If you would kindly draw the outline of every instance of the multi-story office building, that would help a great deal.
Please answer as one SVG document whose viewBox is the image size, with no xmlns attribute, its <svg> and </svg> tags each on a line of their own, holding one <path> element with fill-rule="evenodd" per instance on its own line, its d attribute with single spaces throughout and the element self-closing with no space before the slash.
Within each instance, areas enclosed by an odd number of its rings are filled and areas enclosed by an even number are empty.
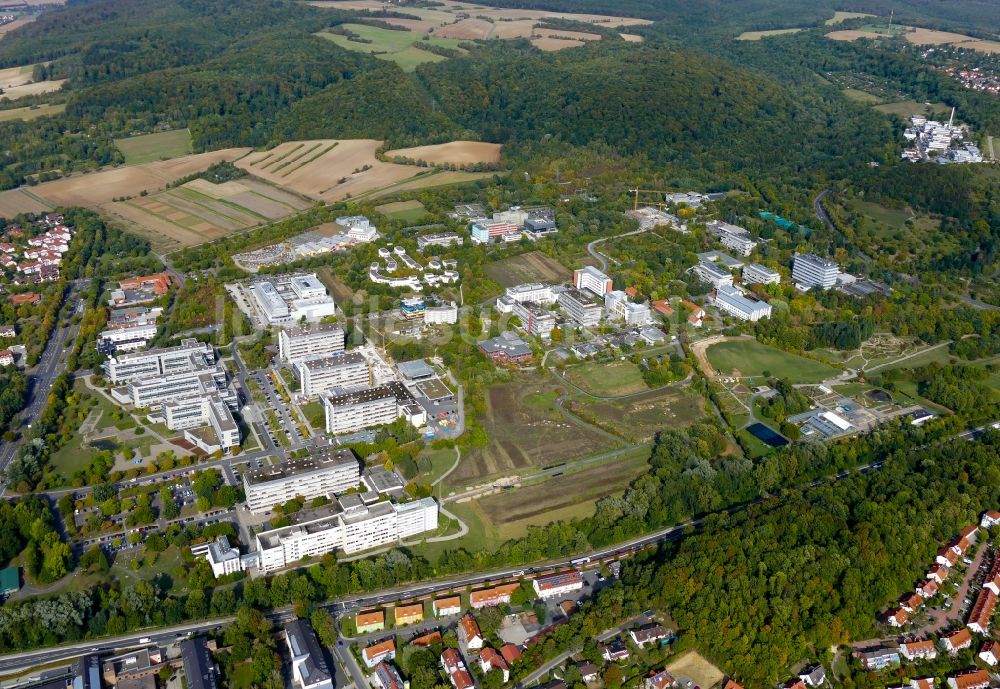
<svg viewBox="0 0 1000 689">
<path fill-rule="evenodd" d="M 157 331 L 156 322 L 152 323 L 123 328 L 110 328 L 103 331 L 99 334 L 97 344 L 98 351 L 104 354 L 110 354 L 116 352 L 130 352 L 143 349 L 151 339 L 155 338 Z"/>
<path fill-rule="evenodd" d="M 771 314 L 771 308 L 770 304 L 744 294 L 739 289 L 729 286 L 721 286 L 716 289 L 715 303 L 721 311 L 728 313 L 742 320 L 756 321 L 762 318 L 768 318 Z"/>
<path fill-rule="evenodd" d="M 458 306 L 455 301 L 436 303 L 426 305 L 424 311 L 424 322 L 428 325 L 455 324 L 458 319 Z"/>
<path fill-rule="evenodd" d="M 275 324 L 294 323 L 303 319 L 313 322 L 336 314 L 336 307 L 333 299 L 328 295 L 325 287 L 315 274 L 295 274 L 274 277 L 253 283 L 246 291 L 254 303 L 257 312 L 265 324 Z"/>
<path fill-rule="evenodd" d="M 438 527 L 438 504 L 432 497 L 401 504 L 384 501 L 367 504 L 358 494 L 342 495 L 329 505 L 318 508 L 303 510 L 295 514 L 295 524 L 258 533 L 256 537 L 260 568 L 266 573 L 296 563 L 305 556 L 318 557 L 338 549 L 350 554 L 388 544 Z"/>
<path fill-rule="evenodd" d="M 574 271 L 574 286 L 580 290 L 588 290 L 599 296 L 603 297 L 604 294 L 613 289 L 613 283 L 611 278 L 593 266 L 585 266 Z"/>
<path fill-rule="evenodd" d="M 103 365 L 105 375 L 111 383 L 117 384 L 144 377 L 163 376 L 178 372 L 193 371 L 198 365 L 207 366 L 215 363 L 214 349 L 209 345 L 192 338 L 183 340 L 178 346 L 131 353 L 110 357 Z"/>
<path fill-rule="evenodd" d="M 345 333 L 341 326 L 336 324 L 317 324 L 308 326 L 292 326 L 284 328 L 279 332 L 279 356 L 284 361 L 292 363 L 298 360 L 318 356 L 330 356 L 345 350 Z"/>
<path fill-rule="evenodd" d="M 742 271 L 742 282 L 745 284 L 780 284 L 780 274 L 777 272 L 761 264 L 753 263 L 744 267 Z"/>
<path fill-rule="evenodd" d="M 363 355 L 354 351 L 323 357 L 310 357 L 296 361 L 295 368 L 300 381 L 302 394 L 310 398 L 332 390 L 344 392 L 370 388 L 372 382 L 369 363 Z"/>
<path fill-rule="evenodd" d="M 745 228 L 718 220 L 713 220 L 706 223 L 707 230 L 718 238 L 723 245 L 737 253 L 744 256 L 749 256 L 758 243 Z"/>
<path fill-rule="evenodd" d="M 325 449 L 306 458 L 244 471 L 243 477 L 247 506 L 253 512 L 263 512 L 297 497 L 311 500 L 317 497 L 340 493 L 359 486 L 361 480 L 360 463 L 351 451 L 346 449 Z"/>
<path fill-rule="evenodd" d="M 418 250 L 423 251 L 428 247 L 437 246 L 448 247 L 454 245 L 461 246 L 464 242 L 463 237 L 456 233 L 436 233 L 434 234 L 424 235 L 417 238 L 417 244 Z"/>
<path fill-rule="evenodd" d="M 207 394 L 200 394 L 162 402 L 161 408 L 165 424 L 170 430 L 185 430 L 205 426 L 213 430 L 217 447 L 226 450 L 239 445 L 241 438 L 238 426 L 226 401 L 217 392 L 213 391 Z M 200 434 L 194 434 L 196 438 Z"/>
<path fill-rule="evenodd" d="M 514 303 L 512 312 L 520 319 L 523 328 L 528 334 L 545 339 L 550 338 L 552 331 L 555 327 L 555 318 L 553 314 L 538 304 L 532 302 Z"/>
<path fill-rule="evenodd" d="M 414 425 L 419 426 L 426 422 L 426 415 L 421 415 L 413 397 L 402 384 L 394 382 L 374 388 L 338 395 L 328 395 L 323 397 L 326 416 L 326 429 L 328 433 L 335 434 L 359 430 L 379 425 L 391 423 L 401 416 L 405 417 Z"/>
<path fill-rule="evenodd" d="M 474 244 L 484 244 L 495 240 L 510 241 L 515 241 L 521 237 L 521 229 L 517 224 L 506 222 L 491 222 L 487 220 L 483 220 L 472 223 L 471 230 L 471 237 Z"/>
<path fill-rule="evenodd" d="M 575 289 L 569 289 L 559 294 L 558 303 L 567 316 L 583 327 L 596 327 L 600 321 L 603 309 L 601 304 L 594 299 L 592 292 Z"/>
<path fill-rule="evenodd" d="M 697 264 L 692 270 L 700 279 L 716 288 L 724 286 L 732 286 L 732 275 L 729 271 L 722 268 L 713 263 L 704 261 Z"/>
<path fill-rule="evenodd" d="M 839 266 L 835 263 L 812 254 L 802 254 L 796 253 L 793 260 L 792 281 L 806 291 L 818 286 L 825 291 L 836 285 L 837 277 L 840 272 Z"/>
<path fill-rule="evenodd" d="M 507 288 L 502 296 L 497 299 L 496 308 L 500 313 L 508 313 L 512 312 L 515 304 L 530 302 L 542 305 L 550 305 L 557 301 L 558 294 L 552 285 L 537 283 L 526 283 Z"/>
<path fill-rule="evenodd" d="M 295 619 L 285 624 L 285 638 L 292 664 L 292 676 L 297 689 L 334 689 L 333 677 L 328 667 L 317 637 L 309 621 L 305 619 Z"/>
<path fill-rule="evenodd" d="M 614 290 L 605 294 L 605 309 L 611 319 L 624 321 L 628 325 L 642 326 L 648 324 L 651 318 L 650 310 L 647 305 L 630 302 L 627 294 L 620 290 Z"/>
<path fill-rule="evenodd" d="M 149 408 L 174 400 L 217 393 L 229 400 L 234 398 L 227 390 L 226 372 L 223 366 L 216 364 L 209 367 L 200 367 L 193 370 L 173 373 L 156 377 L 146 377 L 130 380 L 125 388 L 112 389 L 112 395 L 117 401 L 133 405 L 138 408 Z"/>
</svg>

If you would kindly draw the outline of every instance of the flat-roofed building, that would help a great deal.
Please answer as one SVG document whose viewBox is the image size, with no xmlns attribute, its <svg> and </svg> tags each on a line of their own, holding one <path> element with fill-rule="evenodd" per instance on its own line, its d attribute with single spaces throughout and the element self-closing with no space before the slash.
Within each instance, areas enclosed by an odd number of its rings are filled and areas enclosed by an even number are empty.
<svg viewBox="0 0 1000 689">
<path fill-rule="evenodd" d="M 317 356 L 330 356 L 345 351 L 345 334 L 343 328 L 336 324 L 321 324 L 306 326 L 293 326 L 282 328 L 279 334 L 279 355 L 282 360 L 291 363 L 299 360 Z"/>
<path fill-rule="evenodd" d="M 742 320 L 754 322 L 762 318 L 771 317 L 771 307 L 768 303 L 745 294 L 735 287 L 722 286 L 716 289 L 715 302 L 719 309 Z"/>
<path fill-rule="evenodd" d="M 333 689 L 333 677 L 327 665 L 323 652 L 316 635 L 309 621 L 305 619 L 297 619 L 286 623 L 284 634 L 292 664 L 292 676 L 298 689 Z"/>
<path fill-rule="evenodd" d="M 613 289 L 613 282 L 611 278 L 598 269 L 592 266 L 585 266 L 574 271 L 574 286 L 580 290 L 587 290 L 600 297 Z"/>
<path fill-rule="evenodd" d="M 780 273 L 758 263 L 753 263 L 745 266 L 742 270 L 742 282 L 745 284 L 780 284 Z"/>
<path fill-rule="evenodd" d="M 308 397 L 314 397 L 334 389 L 340 393 L 369 388 L 372 382 L 369 362 L 362 354 L 353 351 L 327 356 L 316 356 L 298 360 L 294 365 L 301 384 L 301 393 Z"/>
<path fill-rule="evenodd" d="M 263 322 L 272 325 L 297 323 L 302 320 L 314 322 L 336 314 L 335 302 L 327 293 L 325 286 L 314 274 L 295 274 L 272 276 L 265 280 L 259 280 L 249 285 L 245 292 L 253 302 L 253 306 Z"/>
<path fill-rule="evenodd" d="M 511 312 L 515 304 L 529 302 L 544 305 L 550 305 L 556 302 L 558 296 L 552 285 L 537 283 L 526 283 L 507 288 L 502 296 L 498 298 L 496 305 L 497 310 L 503 313 Z"/>
<path fill-rule="evenodd" d="M 793 260 L 792 281 L 806 291 L 815 287 L 827 290 L 835 286 L 840 272 L 839 266 L 832 261 L 817 256 L 813 254 L 802 254 L 796 253 Z"/>
<path fill-rule="evenodd" d="M 624 321 L 626 325 L 644 326 L 651 320 L 650 308 L 644 304 L 632 303 L 625 292 L 620 290 L 614 290 L 605 294 L 605 309 L 609 317 L 615 320 Z"/>
<path fill-rule="evenodd" d="M 391 543 L 415 534 L 414 527 L 419 524 L 430 530 L 437 529 L 438 505 L 433 498 L 425 498 L 407 503 L 378 502 L 368 505 L 357 493 L 339 496 L 333 503 L 322 507 L 301 510 L 294 515 L 294 524 L 263 531 L 256 536 L 260 570 L 270 572 L 296 563 L 306 556 L 315 558 L 338 549 L 351 554 Z"/>
<path fill-rule="evenodd" d="M 157 325 L 154 323 L 135 325 L 131 327 L 117 328 L 110 328 L 103 331 L 97 336 L 97 348 L 100 353 L 107 354 L 118 352 L 130 352 L 142 349 L 157 335 Z"/>
<path fill-rule="evenodd" d="M 563 596 L 569 593 L 581 590 L 584 584 L 582 576 L 579 571 L 573 570 L 566 572 L 560 573 L 537 578 L 533 580 L 533 586 L 536 594 L 543 598 Z"/>
<path fill-rule="evenodd" d="M 453 324 L 457 323 L 459 310 L 456 301 L 447 302 L 429 303 L 425 305 L 424 312 L 424 322 L 428 325 L 434 325 Z"/>
<path fill-rule="evenodd" d="M 328 448 L 305 458 L 244 471 L 243 476 L 247 505 L 252 512 L 263 512 L 297 497 L 301 497 L 308 501 L 317 497 L 340 493 L 359 486 L 361 479 L 361 465 L 351 450 Z"/>
<path fill-rule="evenodd" d="M 558 303 L 566 315 L 582 327 L 590 328 L 595 327 L 599 324 L 603 311 L 602 304 L 595 300 L 592 292 L 585 292 L 579 289 L 569 289 L 559 294 Z"/>
<path fill-rule="evenodd" d="M 180 642 L 180 651 L 184 674 L 188 689 L 218 689 L 219 683 L 217 669 L 208 649 L 204 637 L 197 637 Z"/>
<path fill-rule="evenodd" d="M 531 335 L 545 339 L 549 339 L 556 323 L 554 314 L 545 309 L 540 305 L 533 302 L 514 303 L 512 311 L 520 320 L 525 332 Z"/>
<path fill-rule="evenodd" d="M 192 371 L 198 366 L 209 366 L 215 363 L 214 349 L 210 345 L 192 338 L 185 339 L 177 346 L 130 353 L 110 357 L 103 365 L 105 376 L 111 383 L 117 384 L 140 378 L 164 376 L 174 373 Z"/>
<path fill-rule="evenodd" d="M 389 383 L 378 387 L 339 395 L 323 395 L 326 418 L 326 429 L 328 433 L 335 434 L 365 429 L 374 426 L 391 423 L 401 416 L 409 416 L 407 409 L 416 401 L 401 383 Z M 416 418 L 417 425 L 421 425 L 427 420 Z"/>
<path fill-rule="evenodd" d="M 732 286 L 732 273 L 725 269 L 720 267 L 713 262 L 702 261 L 693 267 L 692 270 L 702 281 L 716 288 L 724 286 Z"/>
</svg>

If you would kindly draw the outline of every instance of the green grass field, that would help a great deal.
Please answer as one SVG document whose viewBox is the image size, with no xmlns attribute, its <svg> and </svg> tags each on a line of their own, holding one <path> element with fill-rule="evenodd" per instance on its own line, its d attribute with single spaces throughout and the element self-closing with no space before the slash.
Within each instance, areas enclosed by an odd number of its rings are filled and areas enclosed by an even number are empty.
<svg viewBox="0 0 1000 689">
<path fill-rule="evenodd" d="M 754 340 L 743 339 L 735 341 L 722 342 L 710 346 L 706 353 L 711 365 L 719 371 L 721 375 L 729 375 L 733 370 L 738 371 L 741 377 L 769 375 L 780 378 L 787 378 L 794 383 L 817 382 L 836 375 L 837 370 L 825 364 L 782 351 L 762 344 Z"/>
<path fill-rule="evenodd" d="M 802 28 L 788 28 L 786 29 L 781 29 L 758 31 L 750 31 L 744 32 L 737 37 L 737 40 L 744 41 L 758 41 L 769 37 L 792 34 L 802 31 Z"/>
<path fill-rule="evenodd" d="M 12 121 L 15 120 L 30 121 L 45 116 L 58 114 L 64 112 L 66 106 L 63 102 L 59 104 L 44 104 L 27 107 L 17 108 L 4 110 L 0 110 L 0 122 Z"/>
<path fill-rule="evenodd" d="M 857 89 L 847 88 L 842 90 L 843 95 L 852 100 L 858 102 L 865 104 L 877 104 L 881 102 L 881 99 L 873 94 Z"/>
<path fill-rule="evenodd" d="M 123 154 L 128 165 L 134 165 L 158 161 L 164 159 L 186 155 L 192 153 L 190 130 L 183 129 L 137 136 L 115 140 L 115 144 Z"/>
<path fill-rule="evenodd" d="M 874 109 L 885 114 L 895 114 L 902 118 L 906 118 L 915 114 L 930 114 L 934 116 L 945 116 L 950 112 L 950 108 L 943 103 L 934 103 L 928 106 L 924 103 L 910 100 L 878 105 L 874 106 Z"/>
<path fill-rule="evenodd" d="M 601 397 L 614 397 L 644 391 L 647 387 L 638 366 L 629 361 L 617 361 L 606 363 L 593 362 L 577 365 L 566 369 L 565 374 L 566 378 L 585 391 L 593 395 Z"/>
<path fill-rule="evenodd" d="M 349 40 L 348 36 L 321 31 L 318 35 L 348 50 L 372 54 L 377 58 L 395 62 L 405 71 L 413 71 L 421 64 L 428 62 L 439 62 L 448 58 L 414 47 L 413 43 L 418 41 L 422 43 L 457 50 L 459 45 L 465 41 L 453 39 L 430 38 L 425 40 L 418 34 L 408 31 L 398 31 L 357 24 L 344 24 L 343 27 L 370 43 Z"/>
<path fill-rule="evenodd" d="M 401 220 L 408 223 L 413 223 L 417 222 L 426 216 L 427 212 L 425 208 L 421 202 L 416 200 L 410 200 L 385 204 L 376 207 L 375 211 L 388 218 Z"/>
</svg>

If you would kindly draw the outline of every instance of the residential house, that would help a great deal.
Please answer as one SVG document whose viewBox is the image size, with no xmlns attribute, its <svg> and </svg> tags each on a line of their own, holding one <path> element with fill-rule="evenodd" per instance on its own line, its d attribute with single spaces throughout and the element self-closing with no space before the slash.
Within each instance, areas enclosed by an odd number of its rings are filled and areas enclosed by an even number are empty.
<svg viewBox="0 0 1000 689">
<path fill-rule="evenodd" d="M 435 630 L 419 636 L 410 641 L 411 645 L 423 647 L 428 647 L 434 644 L 442 641 L 441 631 Z"/>
<path fill-rule="evenodd" d="M 594 663 L 587 661 L 577 663 L 577 667 L 581 674 L 581 677 L 584 682 L 588 684 L 595 682 L 599 679 L 599 668 Z"/>
<path fill-rule="evenodd" d="M 654 671 L 645 679 L 644 684 L 645 689 L 667 689 L 675 685 L 675 679 L 666 669 L 658 671 Z"/>
<path fill-rule="evenodd" d="M 728 678 L 723 686 L 723 689 L 744 689 L 743 685 L 742 685 L 732 678 Z"/>
<path fill-rule="evenodd" d="M 687 319 L 690 324 L 696 327 L 702 327 L 706 312 L 698 305 L 688 300 L 684 300 L 680 303 L 686 310 L 688 314 Z"/>
<path fill-rule="evenodd" d="M 628 648 L 620 641 L 617 640 L 603 646 L 601 652 L 604 659 L 609 662 L 614 662 L 628 659 L 630 655 Z"/>
<path fill-rule="evenodd" d="M 5 325 L 0 327 L 0 337 L 7 338 L 12 338 L 16 336 L 16 325 Z"/>
<path fill-rule="evenodd" d="M 958 560 L 958 554 L 950 547 L 946 546 L 938 552 L 935 561 L 936 563 L 949 568 L 955 564 Z"/>
<path fill-rule="evenodd" d="M 358 633 L 364 634 L 385 629 L 385 618 L 383 610 L 375 610 L 377 611 L 361 612 L 357 613 L 355 620 L 355 626 Z"/>
<path fill-rule="evenodd" d="M 781 689 L 806 689 L 806 686 L 802 679 L 797 679 L 790 680 L 781 685 Z"/>
<path fill-rule="evenodd" d="M 674 315 L 675 311 L 667 300 L 655 300 L 650 303 L 651 308 L 665 318 L 669 318 Z"/>
<path fill-rule="evenodd" d="M 980 524 L 981 527 L 987 529 L 1000 524 L 1000 511 L 991 510 L 984 513 L 981 519 Z"/>
<path fill-rule="evenodd" d="M 495 649 L 489 646 L 485 646 L 480 653 L 479 660 L 480 668 L 484 674 L 492 670 L 499 670 L 502 674 L 505 684 L 509 679 L 509 666 L 500 653 Z"/>
<path fill-rule="evenodd" d="M 923 605 L 923 599 L 918 593 L 914 593 L 904 596 L 900 601 L 900 607 L 908 613 L 913 613 Z"/>
<path fill-rule="evenodd" d="M 824 667 L 820 664 L 816 664 L 807 668 L 799 674 L 799 678 L 810 687 L 818 687 L 822 685 L 826 682 L 826 676 Z"/>
<path fill-rule="evenodd" d="M 921 660 L 925 659 L 929 660 L 937 658 L 937 650 L 932 640 L 921 640 L 901 643 L 899 648 L 901 656 L 908 660 Z"/>
<path fill-rule="evenodd" d="M 468 613 L 461 619 L 458 630 L 458 635 L 459 639 L 465 646 L 471 650 L 477 650 L 483 648 L 484 642 L 480 629 L 476 620 L 472 615 Z"/>
<path fill-rule="evenodd" d="M 432 606 L 435 617 L 445 617 L 459 614 L 461 611 L 461 598 L 457 596 L 433 600 Z"/>
<path fill-rule="evenodd" d="M 885 647 L 877 647 L 855 652 L 863 667 L 870 670 L 880 670 L 900 663 L 900 658 L 898 649 Z"/>
<path fill-rule="evenodd" d="M 893 627 L 903 627 L 909 620 L 909 614 L 904 608 L 897 608 L 889 613 L 886 618 L 886 623 Z"/>
<path fill-rule="evenodd" d="M 446 648 L 441 655 L 441 663 L 446 672 L 449 676 L 449 680 L 455 689 L 474 689 L 474 682 L 457 650 L 450 648 Z"/>
<path fill-rule="evenodd" d="M 1000 556 L 994 557 L 994 559 L 983 581 L 983 588 L 989 590 L 996 595 L 1000 595 Z"/>
<path fill-rule="evenodd" d="M 998 661 L 1000 661 L 1000 644 L 996 641 L 991 639 L 984 643 L 977 656 L 984 662 L 992 667 L 997 665 Z"/>
<path fill-rule="evenodd" d="M 947 682 L 951 689 L 987 689 L 990 685 L 990 676 L 988 672 L 982 669 L 972 669 L 947 678 Z"/>
<path fill-rule="evenodd" d="M 501 655 L 508 664 L 511 665 L 520 660 L 522 655 L 520 650 L 514 643 L 507 643 L 500 647 L 500 651 Z"/>
<path fill-rule="evenodd" d="M 363 659 L 367 667 L 371 670 L 381 662 L 390 660 L 395 658 L 396 652 L 394 638 L 390 638 L 370 646 L 363 649 L 361 653 Z"/>
<path fill-rule="evenodd" d="M 13 305 L 18 306 L 24 304 L 34 305 L 41 301 L 41 295 L 35 293 L 27 292 L 29 293 L 13 294 L 8 297 L 8 301 Z"/>
<path fill-rule="evenodd" d="M 932 677 L 927 677 L 925 678 L 917 678 L 909 680 L 911 689 L 934 689 L 936 682 L 936 678 Z"/>
<path fill-rule="evenodd" d="M 380 689 L 405 689 L 406 684 L 402 679 L 394 666 L 386 662 L 382 662 L 377 665 L 373 674 L 374 678 Z"/>
<path fill-rule="evenodd" d="M 418 623 L 423 620 L 423 605 L 420 603 L 412 605 L 402 606 L 397 606 L 394 612 L 395 625 L 398 626 Z"/>
<path fill-rule="evenodd" d="M 9 366 L 14 364 L 15 358 L 13 351 L 8 348 L 6 349 L 0 350 L 0 366 Z"/>
<path fill-rule="evenodd" d="M 510 603 L 512 593 L 520 587 L 520 583 L 514 583 L 497 586 L 489 589 L 478 591 L 473 591 L 470 595 L 470 606 L 475 609 L 481 609 L 487 607 L 491 607 Z"/>
<path fill-rule="evenodd" d="M 948 577 L 949 569 L 943 565 L 937 564 L 927 572 L 926 578 L 936 581 L 939 584 L 943 583 Z"/>
<path fill-rule="evenodd" d="M 961 650 L 970 647 L 972 643 L 972 639 L 970 631 L 966 627 L 943 635 L 939 640 L 939 647 L 943 650 L 951 654 L 956 654 Z"/>
<path fill-rule="evenodd" d="M 967 624 L 969 630 L 985 636 L 989 632 L 990 621 L 996 605 L 997 597 L 991 589 L 983 588 L 978 595 L 969 616 Z"/>
<path fill-rule="evenodd" d="M 629 633 L 634 643 L 641 647 L 647 644 L 660 641 L 669 637 L 670 633 L 666 628 L 658 624 L 650 624 L 636 629 L 632 629 Z"/>
<path fill-rule="evenodd" d="M 936 581 L 930 579 L 926 579 L 916 587 L 916 593 L 926 600 L 931 598 L 938 593 L 939 586 Z"/>
</svg>

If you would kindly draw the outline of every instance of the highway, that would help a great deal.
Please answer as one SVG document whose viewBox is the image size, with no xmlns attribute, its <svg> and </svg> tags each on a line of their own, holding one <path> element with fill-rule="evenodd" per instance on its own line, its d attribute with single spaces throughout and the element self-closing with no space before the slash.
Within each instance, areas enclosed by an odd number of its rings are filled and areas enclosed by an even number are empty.
<svg viewBox="0 0 1000 689">
<path fill-rule="evenodd" d="M 20 415 L 20 422 L 28 430 L 43 410 L 52 384 L 65 367 L 65 355 L 69 355 L 65 344 L 72 339 L 70 335 L 78 329 L 78 325 L 71 322 L 66 327 L 56 326 L 34 370 L 29 373 L 28 390 L 26 404 Z M 0 498 L 4 495 L 7 489 L 6 483 L 2 478 L 26 433 L 22 433 L 22 438 L 14 441 L 0 443 Z M 66 300 L 71 303 L 78 299 L 80 289 L 88 284 L 90 280 L 79 280 L 71 285 Z M 73 315 L 81 315 L 83 303 L 79 302 L 74 310 Z"/>
</svg>

